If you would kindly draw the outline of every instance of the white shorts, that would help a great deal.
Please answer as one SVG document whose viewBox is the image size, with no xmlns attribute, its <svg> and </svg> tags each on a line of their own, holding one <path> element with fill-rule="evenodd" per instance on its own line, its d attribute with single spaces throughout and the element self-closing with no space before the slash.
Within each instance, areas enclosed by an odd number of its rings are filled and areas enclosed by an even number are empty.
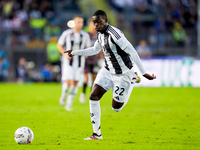
<svg viewBox="0 0 200 150">
<path fill-rule="evenodd" d="M 61 80 L 63 81 L 68 80 L 79 81 L 81 79 L 83 72 L 83 66 L 78 67 L 78 62 L 74 59 L 75 64 L 74 62 L 72 67 L 70 64 L 69 66 L 69 60 L 68 60 L 64 57 L 62 60 L 62 65 L 61 76 L 62 74 Z M 83 65 L 83 62 L 82 63 Z"/>
<path fill-rule="evenodd" d="M 133 88 L 133 84 L 132 80 L 134 76 L 134 72 L 133 69 L 123 74 L 112 74 L 107 70 L 106 70 L 103 66 L 97 75 L 96 79 L 95 79 L 94 83 L 99 85 L 105 89 L 107 91 L 111 89 L 112 89 L 113 93 L 113 99 L 118 102 L 121 103 L 122 103 L 126 102 L 129 98 Z"/>
<path fill-rule="evenodd" d="M 83 68 L 74 68 L 70 66 L 66 66 L 68 67 L 64 67 L 66 68 L 62 70 L 62 81 L 68 80 L 79 81 L 81 78 L 83 72 Z"/>
</svg>

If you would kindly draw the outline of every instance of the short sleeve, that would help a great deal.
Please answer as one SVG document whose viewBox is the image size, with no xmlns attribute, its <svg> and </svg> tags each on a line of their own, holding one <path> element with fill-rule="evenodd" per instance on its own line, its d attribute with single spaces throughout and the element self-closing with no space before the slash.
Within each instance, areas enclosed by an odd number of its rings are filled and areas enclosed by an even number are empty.
<svg viewBox="0 0 200 150">
<path fill-rule="evenodd" d="M 63 32 L 59 38 L 58 40 L 58 44 L 63 45 L 65 45 L 66 37 L 66 32 Z"/>
</svg>

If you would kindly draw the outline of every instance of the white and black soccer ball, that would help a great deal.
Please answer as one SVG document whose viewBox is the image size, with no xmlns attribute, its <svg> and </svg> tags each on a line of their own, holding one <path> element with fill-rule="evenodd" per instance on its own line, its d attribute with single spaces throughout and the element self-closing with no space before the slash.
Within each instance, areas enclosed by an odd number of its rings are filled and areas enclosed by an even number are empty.
<svg viewBox="0 0 200 150">
<path fill-rule="evenodd" d="M 31 144 L 34 138 L 34 135 L 31 129 L 27 127 L 21 127 L 17 129 L 14 135 L 14 137 L 15 141 L 19 144 Z"/>
</svg>

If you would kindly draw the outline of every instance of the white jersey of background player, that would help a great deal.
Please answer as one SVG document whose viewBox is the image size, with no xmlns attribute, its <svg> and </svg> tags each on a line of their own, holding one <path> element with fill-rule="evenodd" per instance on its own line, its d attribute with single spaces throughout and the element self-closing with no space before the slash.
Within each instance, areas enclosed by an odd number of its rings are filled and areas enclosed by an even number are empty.
<svg viewBox="0 0 200 150">
<path fill-rule="evenodd" d="M 77 84 L 81 77 L 81 74 L 83 71 L 85 60 L 84 56 L 77 56 L 72 58 L 65 54 L 64 51 L 69 50 L 77 50 L 86 48 L 90 46 L 90 38 L 87 32 L 86 32 L 82 30 L 83 24 L 83 18 L 79 17 L 75 17 L 73 20 L 75 25 L 72 29 L 68 29 L 63 32 L 58 41 L 58 45 L 59 51 L 63 54 L 62 59 L 62 75 L 61 79 L 62 83 L 62 93 L 60 99 L 60 105 L 64 106 L 67 91 L 69 88 L 69 94 L 67 98 L 67 102 L 65 108 L 65 109 L 69 111 L 72 110 L 72 103 L 75 96 L 78 90 Z"/>
<path fill-rule="evenodd" d="M 134 62 L 138 67 L 142 75 L 147 79 L 152 80 L 156 78 L 154 74 L 152 75 L 148 74 L 144 69 L 140 59 L 137 53 L 129 41 L 125 37 L 123 33 L 118 29 L 108 24 L 107 17 L 106 13 L 102 10 L 98 10 L 93 14 L 92 18 L 95 28 L 98 33 L 98 38 L 93 47 L 82 50 L 72 51 L 65 52 L 70 56 L 79 55 L 93 55 L 99 53 L 102 49 L 104 56 L 105 62 L 104 66 L 99 72 L 94 82 L 90 96 L 90 108 L 91 120 L 93 127 L 93 135 L 84 140 L 102 139 L 100 124 L 101 110 L 99 101 L 104 94 L 109 90 L 112 89 L 113 93 L 112 103 L 112 107 L 114 111 L 119 112 L 126 104 L 128 100 L 133 88 L 133 84 L 138 77 L 135 73 L 133 69 Z"/>
</svg>

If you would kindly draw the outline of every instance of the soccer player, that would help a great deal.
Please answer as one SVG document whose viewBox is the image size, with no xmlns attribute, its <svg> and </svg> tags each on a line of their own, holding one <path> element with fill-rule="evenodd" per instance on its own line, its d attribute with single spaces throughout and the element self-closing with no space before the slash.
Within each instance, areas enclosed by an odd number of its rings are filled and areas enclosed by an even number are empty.
<svg viewBox="0 0 200 150">
<path fill-rule="evenodd" d="M 85 59 L 84 56 L 80 56 L 70 57 L 67 54 L 63 53 L 67 50 L 76 50 L 83 49 L 89 47 L 90 47 L 90 38 L 87 32 L 83 31 L 82 29 L 83 25 L 83 21 L 84 21 L 82 17 L 76 16 L 73 20 L 75 25 L 72 29 L 68 29 L 63 32 L 59 38 L 57 46 L 59 50 L 62 55 L 62 75 L 61 79 L 62 83 L 62 91 L 61 96 L 59 101 L 61 106 L 65 105 L 66 94 L 68 90 L 69 91 L 65 108 L 68 112 L 72 110 L 72 104 L 75 96 L 78 90 L 77 84 L 81 77 L 81 74 L 83 71 Z"/>
<path fill-rule="evenodd" d="M 80 97 L 79 99 L 80 103 L 85 103 L 85 95 L 88 84 L 89 79 L 89 75 L 91 75 L 92 83 L 93 83 L 96 77 L 97 73 L 100 69 L 100 67 L 98 63 L 98 61 L 100 61 L 103 57 L 103 55 L 101 51 L 100 53 L 95 55 L 89 56 L 87 56 L 85 60 L 84 75 L 85 78 L 83 86 L 83 90 L 81 94 L 80 93 Z M 92 47 L 97 39 L 97 33 L 94 27 L 94 23 L 93 23 L 92 19 L 90 19 L 89 24 L 89 33 L 88 31 L 91 41 L 91 45 Z"/>
<path fill-rule="evenodd" d="M 139 77 L 135 74 L 133 64 L 134 66 L 134 62 L 138 67 L 142 75 L 147 79 L 152 80 L 157 77 L 153 74 L 151 75 L 146 72 L 136 51 L 131 44 L 125 37 L 123 33 L 118 29 L 108 24 L 107 16 L 105 12 L 101 10 L 97 10 L 92 17 L 96 31 L 98 32 L 98 37 L 93 47 L 82 50 L 74 51 L 70 51 L 65 52 L 70 56 L 81 55 L 93 55 L 99 53 L 102 49 L 104 56 L 105 61 L 104 65 L 99 72 L 94 82 L 90 96 L 90 108 L 91 120 L 93 127 L 93 135 L 84 140 L 92 140 L 103 139 L 101 132 L 100 123 L 100 118 L 101 114 L 100 105 L 99 101 L 104 94 L 109 90 L 112 89 L 113 93 L 112 105 L 112 109 L 117 112 L 121 111 L 128 101 L 128 100 L 133 88 L 133 84 L 136 82 Z"/>
</svg>

